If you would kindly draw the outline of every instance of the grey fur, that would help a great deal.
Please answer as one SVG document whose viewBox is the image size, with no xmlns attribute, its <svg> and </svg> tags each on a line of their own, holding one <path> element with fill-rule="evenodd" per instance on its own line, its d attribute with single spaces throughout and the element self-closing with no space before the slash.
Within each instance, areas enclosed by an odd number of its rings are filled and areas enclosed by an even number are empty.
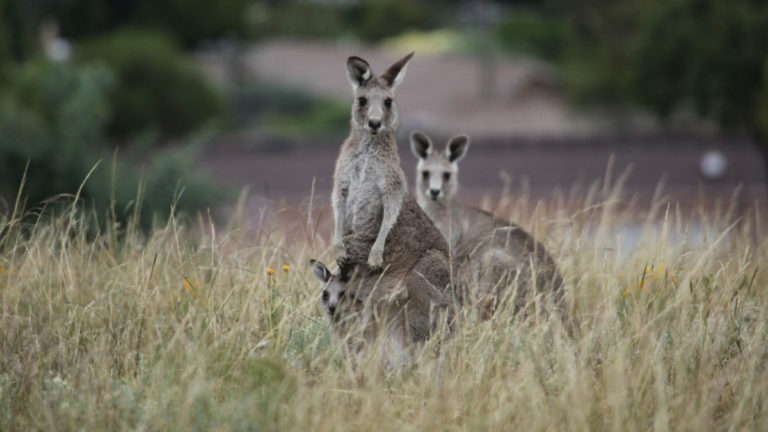
<svg viewBox="0 0 768 432">
<path fill-rule="evenodd" d="M 453 305 L 444 292 L 423 281 L 431 274 L 429 267 L 440 267 L 445 259 L 443 255 L 436 253 L 421 260 L 420 265 L 405 274 L 386 274 L 365 272 L 349 276 L 331 272 L 320 262 L 310 259 L 315 275 L 322 284 L 322 304 L 335 338 L 346 343 L 351 352 L 357 352 L 365 345 L 371 346 L 379 336 L 383 336 L 387 349 L 385 361 L 391 366 L 401 363 L 408 358 L 409 347 L 424 342 L 443 322 L 451 323 L 453 316 Z M 317 268 L 322 268 L 328 277 L 322 277 Z"/>
<path fill-rule="evenodd" d="M 411 137 L 411 148 L 418 161 L 416 172 L 416 198 L 420 206 L 429 216 L 450 244 L 458 281 L 465 290 L 463 302 L 481 307 L 484 317 L 488 317 L 508 298 L 514 298 L 516 311 L 532 303 L 531 293 L 535 292 L 537 300 L 546 300 L 545 306 L 551 302 L 561 315 L 565 317 L 565 301 L 563 293 L 562 278 L 553 259 L 544 246 L 518 225 L 497 219 L 490 213 L 464 205 L 456 200 L 458 185 L 458 161 L 464 157 L 469 144 L 469 136 L 461 135 L 450 139 L 444 152 L 436 151 L 429 137 L 420 132 L 412 132 Z"/>
<path fill-rule="evenodd" d="M 394 87 L 401 81 L 411 54 L 395 64 L 385 73 L 386 79 L 375 77 L 366 62 L 358 57 L 349 57 L 347 68 L 355 98 L 352 109 L 351 132 L 343 144 L 335 167 L 332 197 L 335 225 L 333 242 L 338 264 L 344 273 L 352 274 L 350 282 L 356 285 L 356 298 L 369 302 L 375 310 L 385 311 L 384 320 L 377 325 L 393 325 L 403 330 L 403 339 L 409 343 L 424 341 L 437 326 L 436 315 L 448 316 L 454 299 L 448 258 L 448 245 L 438 230 L 407 190 L 407 180 L 401 168 L 395 136 L 399 125 L 397 106 L 394 102 Z M 370 121 L 380 122 L 378 127 L 371 127 Z"/>
<path fill-rule="evenodd" d="M 348 281 L 339 274 L 334 274 L 322 263 L 310 258 L 310 264 L 316 277 L 322 284 L 321 296 L 323 309 L 335 335 L 341 339 L 350 338 L 350 344 L 357 345 L 353 324 L 360 321 L 364 307 L 356 292 L 348 292 Z"/>
</svg>

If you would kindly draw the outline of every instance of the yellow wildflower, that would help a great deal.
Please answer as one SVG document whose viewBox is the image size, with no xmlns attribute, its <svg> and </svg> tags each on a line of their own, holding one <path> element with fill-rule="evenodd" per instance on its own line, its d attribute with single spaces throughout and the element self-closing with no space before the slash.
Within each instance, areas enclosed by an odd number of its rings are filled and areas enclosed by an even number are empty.
<svg viewBox="0 0 768 432">
<path fill-rule="evenodd" d="M 644 270 L 644 275 L 649 275 L 653 273 L 653 270 L 651 266 L 646 265 L 645 269 Z"/>
<path fill-rule="evenodd" d="M 288 265 L 283 265 L 282 269 L 283 269 L 284 272 L 288 272 L 290 270 L 290 266 Z"/>
<path fill-rule="evenodd" d="M 270 276 L 275 274 L 275 270 L 271 267 L 267 269 L 267 274 L 270 275 Z"/>
<path fill-rule="evenodd" d="M 190 281 L 186 278 L 187 277 L 182 276 L 184 286 L 187 291 L 194 291 L 194 288 Z"/>
<path fill-rule="evenodd" d="M 206 302 L 207 300 L 206 298 L 201 296 L 201 292 L 197 287 L 201 286 L 201 283 L 198 281 L 193 282 L 186 278 L 187 277 L 182 276 L 183 283 L 185 291 L 192 295 L 193 298 L 201 301 Z M 179 292 L 179 296 L 177 300 L 181 301 L 181 292 Z"/>
</svg>

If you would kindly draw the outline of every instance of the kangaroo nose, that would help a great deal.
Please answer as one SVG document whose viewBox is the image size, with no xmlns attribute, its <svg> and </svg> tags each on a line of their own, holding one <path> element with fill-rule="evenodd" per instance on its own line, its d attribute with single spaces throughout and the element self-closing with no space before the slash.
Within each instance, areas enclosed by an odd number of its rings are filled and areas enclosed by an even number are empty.
<svg viewBox="0 0 768 432">
<path fill-rule="evenodd" d="M 330 315 L 332 316 L 335 315 L 336 307 L 337 306 L 328 306 L 328 310 Z"/>
<path fill-rule="evenodd" d="M 371 129 L 374 131 L 378 130 L 381 126 L 381 121 L 379 120 L 369 120 L 368 124 L 370 129 Z"/>
<path fill-rule="evenodd" d="M 438 189 L 430 189 L 429 191 L 433 199 L 436 199 L 438 196 L 440 192 L 440 190 Z"/>
</svg>

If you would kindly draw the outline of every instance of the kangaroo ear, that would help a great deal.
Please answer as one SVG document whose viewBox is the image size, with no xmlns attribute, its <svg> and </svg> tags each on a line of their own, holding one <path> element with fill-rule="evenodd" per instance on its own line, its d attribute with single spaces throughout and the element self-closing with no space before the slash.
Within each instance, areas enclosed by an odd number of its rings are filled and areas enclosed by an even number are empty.
<svg viewBox="0 0 768 432">
<path fill-rule="evenodd" d="M 345 262 L 340 262 L 336 261 L 339 266 L 339 277 L 340 281 L 345 283 L 349 282 L 354 273 L 356 269 L 355 266 Z"/>
<path fill-rule="evenodd" d="M 414 155 L 418 158 L 422 159 L 426 159 L 432 151 L 432 144 L 430 138 L 425 134 L 419 131 L 413 131 L 410 136 L 411 149 Z"/>
<path fill-rule="evenodd" d="M 325 283 L 329 281 L 332 275 L 331 273 L 324 264 L 311 258 L 309 262 L 313 269 L 313 272 L 317 279 L 322 282 Z"/>
<path fill-rule="evenodd" d="M 349 80 L 353 87 L 358 87 L 369 81 L 373 74 L 370 66 L 366 61 L 359 57 L 355 56 L 352 56 L 347 59 L 346 67 Z"/>
<path fill-rule="evenodd" d="M 387 70 L 381 77 L 389 87 L 395 89 L 402 80 L 405 75 L 407 64 L 413 56 L 415 52 L 411 52 L 411 53 L 401 59 L 387 69 Z"/>
<path fill-rule="evenodd" d="M 450 139 L 446 147 L 446 156 L 450 162 L 456 162 L 462 159 L 466 154 L 470 141 L 469 136 L 465 135 L 459 135 Z"/>
</svg>

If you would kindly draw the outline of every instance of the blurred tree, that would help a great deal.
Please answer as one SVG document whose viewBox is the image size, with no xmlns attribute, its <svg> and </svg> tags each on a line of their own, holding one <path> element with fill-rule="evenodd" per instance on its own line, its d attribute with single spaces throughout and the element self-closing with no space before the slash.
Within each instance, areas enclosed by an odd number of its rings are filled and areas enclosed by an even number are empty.
<svg viewBox="0 0 768 432">
<path fill-rule="evenodd" d="M 256 2 L 249 7 L 248 21 L 249 35 L 258 38 L 280 35 L 288 35 L 306 37 L 337 37 L 349 31 L 349 20 L 350 7 L 318 2 L 289 0 L 278 2 L 274 1 Z"/>
<path fill-rule="evenodd" d="M 762 135 L 768 132 L 762 129 L 759 121 L 760 95 L 768 84 L 765 67 L 768 60 L 768 3 L 763 0 L 676 0 L 655 3 L 645 15 L 642 26 L 635 40 L 635 61 L 630 83 L 634 98 L 661 115 L 667 116 L 682 104 L 691 105 L 700 115 L 715 119 L 727 130 L 740 130 Z"/>
<path fill-rule="evenodd" d="M 451 22 L 457 6 L 468 2 L 464 0 L 425 0 L 417 2 L 406 0 L 325 1 L 317 0 L 31 0 L 0 0 L 0 57 L 5 47 L 17 61 L 27 59 L 38 49 L 37 42 L 40 24 L 48 20 L 57 21 L 63 37 L 76 40 L 84 39 L 123 27 L 154 29 L 168 34 L 185 47 L 194 47 L 203 41 L 225 37 L 259 37 L 279 34 L 335 37 L 348 34 L 367 40 L 377 40 L 415 29 L 430 29 Z M 525 0 L 525 4 L 535 4 L 543 0 Z"/>
<path fill-rule="evenodd" d="M 193 131 L 221 113 L 222 105 L 219 96 L 195 65 L 181 54 L 171 41 L 162 34 L 146 31 L 131 31 L 125 30 L 112 33 L 107 36 L 91 39 L 80 47 L 78 59 L 86 62 L 99 62 L 107 64 L 115 73 L 118 79 L 109 99 L 115 114 L 109 124 L 109 131 L 112 136 L 129 138 L 147 130 L 157 131 L 166 136 L 179 136 Z"/>
<path fill-rule="evenodd" d="M 37 205 L 61 194 L 74 194 L 99 160 L 110 160 L 113 155 L 100 146 L 110 115 L 109 91 L 116 83 L 109 68 L 99 64 L 78 64 L 37 59 L 12 68 L 10 79 L 12 83 L 6 97 L 0 100 L 0 206 L 0 212 L 8 211 L 7 203 L 12 203 L 26 170 L 25 198 L 31 205 Z M 113 203 L 119 219 L 129 218 L 138 204 L 141 223 L 147 228 L 156 214 L 163 218 L 169 214 L 171 204 L 182 187 L 185 191 L 178 210 L 194 211 L 213 205 L 229 196 L 211 184 L 194 168 L 200 145 L 187 146 L 124 157 L 116 162 L 113 173 L 111 164 L 102 162 L 82 188 L 82 197 L 100 214 Z M 143 203 L 136 203 L 136 195 L 142 184 L 144 191 Z M 137 157 L 146 168 L 139 172 Z"/>
<path fill-rule="evenodd" d="M 415 2 L 407 0 L 375 0 L 361 3 L 359 18 L 355 23 L 360 37 L 370 40 L 376 40 L 395 35 L 404 31 L 434 27 L 440 14 L 440 2 L 434 1 Z"/>
<path fill-rule="evenodd" d="M 634 38 L 638 30 L 643 10 L 643 0 L 549 0 L 548 4 L 558 11 L 565 21 L 566 27 L 565 31 L 571 39 L 568 46 L 561 49 L 569 54 L 562 66 L 565 70 L 565 81 L 572 96 L 578 101 L 588 103 L 600 103 L 605 102 L 617 104 L 625 103 L 630 93 L 629 82 L 635 59 L 632 49 Z"/>
<path fill-rule="evenodd" d="M 136 3 L 133 24 L 160 29 L 175 36 L 179 42 L 186 46 L 193 46 L 201 41 L 223 37 L 242 37 L 246 34 L 245 19 L 247 9 L 252 0 L 165 0 L 161 1 L 153 0 L 133 1 L 132 3 Z"/>
<path fill-rule="evenodd" d="M 248 8 L 249 34 L 259 37 L 265 37 L 277 35 L 292 35 L 316 37 L 329 37 L 350 36 L 370 41 L 375 41 L 400 34 L 409 30 L 432 29 L 451 22 L 459 0 L 424 0 L 417 2 L 406 0 L 376 0 L 356 1 L 270 0 L 251 3 Z"/>
<path fill-rule="evenodd" d="M 574 32 L 581 56 L 575 76 L 571 81 L 582 100 L 618 102 L 634 101 L 644 105 L 664 119 L 681 108 L 692 108 L 700 116 L 716 121 L 723 130 L 750 134 L 759 146 L 768 168 L 768 42 L 768 3 L 764 0 L 550 0 L 567 19 Z"/>
<path fill-rule="evenodd" d="M 115 81 L 109 70 L 101 66 L 87 65 L 77 68 L 45 61 L 33 61 L 13 70 L 11 77 L 13 84 L 11 90 L 0 106 L 0 170 L 3 174 L 0 184 L 0 195 L 13 196 L 23 175 L 26 164 L 30 163 L 27 188 L 28 197 L 36 203 L 62 192 L 71 193 L 76 190 L 95 161 L 90 147 L 94 141 L 99 139 L 110 114 L 106 94 Z"/>
<path fill-rule="evenodd" d="M 506 17 L 500 21 L 496 29 L 496 35 L 503 49 L 517 53 L 524 53 L 559 63 L 566 57 L 569 44 L 568 40 L 571 36 L 569 29 L 562 18 L 547 9 L 539 7 L 516 7 L 508 12 Z"/>
<path fill-rule="evenodd" d="M 0 0 L 0 68 L 4 64 L 10 60 L 10 37 L 9 30 L 8 26 L 4 25 L 7 21 L 5 18 L 7 13 L 6 8 L 6 0 Z"/>
<path fill-rule="evenodd" d="M 39 48 L 37 44 L 40 25 L 47 20 L 55 20 L 60 27 L 61 35 L 67 38 L 78 40 L 126 26 L 160 29 L 186 46 L 193 46 L 204 40 L 227 36 L 244 36 L 246 32 L 246 11 L 253 0 L 164 0 L 160 1 L 148 0 L 0 0 L 0 61 L 4 50 L 9 52 L 14 60 L 21 61 L 27 59 Z"/>
<path fill-rule="evenodd" d="M 135 0 L 49 0 L 39 2 L 44 6 L 41 11 L 41 19 L 55 19 L 60 27 L 62 36 L 73 39 L 79 39 L 111 30 L 130 21 L 133 9 L 139 1 Z"/>
<path fill-rule="evenodd" d="M 0 61 L 13 60 L 19 61 L 30 57 L 37 50 L 37 33 L 42 9 L 38 2 L 18 0 L 0 0 Z"/>
</svg>

